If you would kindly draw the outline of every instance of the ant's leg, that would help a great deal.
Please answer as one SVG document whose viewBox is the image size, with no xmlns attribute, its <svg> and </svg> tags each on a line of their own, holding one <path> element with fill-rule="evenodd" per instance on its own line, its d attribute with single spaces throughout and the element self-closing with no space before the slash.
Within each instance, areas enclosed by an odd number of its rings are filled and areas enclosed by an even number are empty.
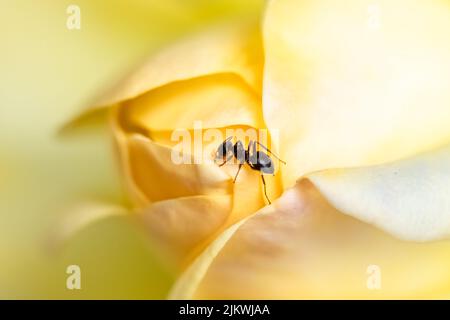
<svg viewBox="0 0 450 320">
<path fill-rule="evenodd" d="M 235 183 L 239 173 L 243 165 L 244 164 L 240 163 L 238 169 L 238 170 L 234 178 L 233 183 Z"/>
<path fill-rule="evenodd" d="M 263 174 L 261 174 L 262 182 L 263 182 L 264 192 L 266 198 L 270 206 L 271 202 L 267 194 L 266 189 L 266 184 Z"/>
<path fill-rule="evenodd" d="M 276 155 L 266 147 L 262 144 L 260 142 L 256 141 L 256 143 L 262 147 L 264 149 L 270 153 L 277 159 L 284 164 L 286 164 L 286 162 L 282 160 Z"/>
</svg>

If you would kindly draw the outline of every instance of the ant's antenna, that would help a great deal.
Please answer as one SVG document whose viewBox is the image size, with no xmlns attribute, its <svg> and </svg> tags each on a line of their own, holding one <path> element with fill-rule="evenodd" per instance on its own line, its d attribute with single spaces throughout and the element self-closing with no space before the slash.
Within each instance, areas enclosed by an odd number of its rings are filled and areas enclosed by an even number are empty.
<svg viewBox="0 0 450 320">
<path fill-rule="evenodd" d="M 277 159 L 281 162 L 286 165 L 287 163 L 279 158 L 279 157 L 266 147 L 264 145 L 257 141 L 255 141 L 257 144 L 270 153 Z"/>
</svg>

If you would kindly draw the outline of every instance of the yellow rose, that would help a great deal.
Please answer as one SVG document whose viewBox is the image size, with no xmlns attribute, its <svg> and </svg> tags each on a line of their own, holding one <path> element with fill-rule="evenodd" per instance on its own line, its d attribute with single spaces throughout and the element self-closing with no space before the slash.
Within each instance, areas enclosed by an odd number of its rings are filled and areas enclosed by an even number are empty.
<svg viewBox="0 0 450 320">
<path fill-rule="evenodd" d="M 154 55 L 138 70 L 100 99 L 93 111 L 106 106 L 110 108 L 112 130 L 116 144 L 125 181 L 135 212 L 161 246 L 161 250 L 182 267 L 188 263 L 227 227 L 266 205 L 259 173 L 243 167 L 236 185 L 231 181 L 237 169 L 231 166 L 219 167 L 213 163 L 189 164 L 175 164 L 171 157 L 177 142 L 172 137 L 174 131 L 184 129 L 189 133 L 197 130 L 201 134 L 213 128 L 224 132 L 231 127 L 244 130 L 265 128 L 261 107 L 261 94 L 263 59 L 259 21 L 247 21 L 242 23 L 220 25 L 198 35 L 194 35 L 171 46 Z M 273 200 L 282 193 L 280 176 L 266 177 L 268 194 Z M 219 142 L 205 142 L 202 147 L 205 158 L 211 158 L 211 149 L 217 149 Z M 198 120 L 203 125 L 201 131 L 193 127 Z M 105 216 L 105 210 L 101 210 L 101 216 Z"/>
<path fill-rule="evenodd" d="M 111 107 L 111 122 L 126 183 L 137 214 L 165 251 L 184 265 L 191 262 L 172 290 L 171 298 L 403 298 L 450 297 L 450 243 L 446 241 L 423 243 L 416 242 L 444 239 L 450 235 L 450 21 L 450 5 L 443 1 L 384 1 L 348 0 L 345 4 L 327 0 L 313 1 L 279 0 L 269 2 L 263 22 L 218 27 L 181 41 L 154 56 L 139 70 L 100 100 L 98 107 Z M 183 128 L 193 131 L 194 122 L 199 120 L 208 128 L 268 128 L 270 134 L 279 130 L 279 140 L 271 141 L 287 163 L 268 183 L 270 198 L 279 198 L 270 206 L 265 206 L 259 173 L 246 168 L 236 184 L 232 183 L 236 168 L 209 164 L 175 165 L 170 158 L 174 142 L 170 139 L 172 131 Z"/>
</svg>

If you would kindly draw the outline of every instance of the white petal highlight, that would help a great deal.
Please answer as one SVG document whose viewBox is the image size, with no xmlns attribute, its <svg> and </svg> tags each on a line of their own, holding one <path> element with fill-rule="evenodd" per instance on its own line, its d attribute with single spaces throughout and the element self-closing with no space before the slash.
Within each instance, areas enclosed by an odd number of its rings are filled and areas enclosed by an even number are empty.
<svg viewBox="0 0 450 320">
<path fill-rule="evenodd" d="M 402 239 L 416 241 L 425 241 L 450 237 L 450 146 L 435 151 L 393 163 L 377 166 L 351 169 L 329 170 L 312 174 L 308 176 L 322 193 L 338 210 L 378 227 Z"/>
</svg>

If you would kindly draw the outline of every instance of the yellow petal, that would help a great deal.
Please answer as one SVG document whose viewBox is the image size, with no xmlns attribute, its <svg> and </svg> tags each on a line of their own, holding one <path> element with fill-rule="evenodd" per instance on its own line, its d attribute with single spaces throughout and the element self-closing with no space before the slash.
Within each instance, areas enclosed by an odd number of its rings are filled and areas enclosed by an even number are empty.
<svg viewBox="0 0 450 320">
<path fill-rule="evenodd" d="M 223 234 L 192 266 L 173 288 L 170 298 L 229 299 L 366 298 L 427 298 L 449 297 L 450 241 L 422 244 L 400 241 L 369 225 L 341 213 L 328 203 L 308 180 L 304 180 L 288 191 L 273 205 L 265 208 L 241 224 Z"/>
<path fill-rule="evenodd" d="M 196 122 L 201 121 L 202 128 L 217 128 L 235 125 L 245 125 L 257 128 L 264 126 L 261 109 L 261 100 L 237 75 L 227 74 L 207 76 L 173 83 L 151 91 L 136 98 L 123 103 L 120 111 L 121 121 L 124 126 L 136 130 L 155 131 L 193 128 Z"/>
<path fill-rule="evenodd" d="M 261 94 L 262 78 L 263 54 L 259 24 L 259 21 L 237 21 L 222 25 L 209 27 L 206 31 L 182 39 L 152 55 L 138 68 L 122 81 L 114 86 L 107 92 L 96 99 L 94 103 L 62 128 L 63 131 L 69 131 L 89 121 L 92 115 L 103 107 L 108 107 L 137 97 L 143 94 L 170 84 L 211 75 L 227 74 L 239 78 L 242 85 L 257 95 Z M 172 91 L 178 86 L 175 84 L 167 89 L 161 89 L 156 93 Z"/>
<path fill-rule="evenodd" d="M 183 259 L 189 258 L 189 254 L 197 246 L 204 248 L 204 242 L 226 222 L 232 206 L 231 195 L 223 195 L 221 196 L 194 196 L 167 200 L 154 203 L 141 212 L 141 218 L 150 234 L 153 238 L 157 240 L 161 251 L 168 257 L 177 261 L 178 264 L 183 263 Z"/>
<path fill-rule="evenodd" d="M 116 134 L 125 180 L 129 188 L 131 197 L 134 201 L 138 217 L 142 217 L 151 236 L 159 242 L 160 246 L 177 265 L 182 267 L 191 262 L 194 257 L 204 250 L 206 246 L 226 228 L 240 220 L 255 212 L 265 205 L 262 181 L 259 173 L 245 166 L 241 171 L 236 183 L 231 183 L 237 171 L 237 165 L 226 165 L 220 168 L 213 163 L 191 164 L 177 164 L 172 161 L 171 156 L 173 149 L 169 146 L 155 142 L 141 134 L 129 134 L 117 129 Z M 281 191 L 277 176 L 267 176 L 266 181 L 268 194 L 271 199 L 275 199 Z"/>
<path fill-rule="evenodd" d="M 230 178 L 217 166 L 213 164 L 177 164 L 172 161 L 171 157 L 172 149 L 162 145 L 160 145 L 141 135 L 134 134 L 128 137 L 125 151 L 129 160 L 126 164 L 129 175 L 126 178 L 137 187 L 147 200 L 151 202 L 165 200 L 173 198 L 193 196 L 196 195 L 221 195 L 230 194 L 232 190 Z"/>
<path fill-rule="evenodd" d="M 134 134 L 125 137 L 119 133 L 117 134 L 122 137 L 120 144 L 123 167 L 125 174 L 125 179 L 129 188 L 130 194 L 135 200 L 136 206 L 144 211 L 153 211 L 152 206 L 164 200 L 175 200 L 167 203 L 174 204 L 174 208 L 182 208 L 184 202 L 189 201 L 190 197 L 205 196 L 200 203 L 196 199 L 197 210 L 189 210 L 189 214 L 196 214 L 199 218 L 206 214 L 199 209 L 204 201 L 218 198 L 223 200 L 223 196 L 232 196 L 232 203 L 228 209 L 227 218 L 221 226 L 221 230 L 241 219 L 255 212 L 265 205 L 265 201 L 260 173 L 244 166 L 241 170 L 236 183 L 232 182 L 239 166 L 233 164 L 220 167 L 212 163 L 193 164 L 175 164 L 171 158 L 172 148 L 154 142 L 145 136 Z M 277 176 L 266 176 L 267 192 L 270 199 L 274 199 L 281 193 L 279 181 Z M 175 232 L 171 235 L 178 239 L 180 235 Z M 179 215 L 184 216 L 183 209 Z M 177 202 L 178 198 L 183 201 Z M 206 206 L 201 207 L 206 210 Z"/>
<path fill-rule="evenodd" d="M 444 148 L 409 159 L 378 166 L 350 169 L 328 170 L 310 175 L 309 177 L 325 197 L 340 211 L 376 226 L 394 235 L 406 240 L 421 241 L 431 240 L 450 237 L 450 145 Z"/>
<path fill-rule="evenodd" d="M 191 299 L 196 291 L 199 284 L 203 279 L 211 263 L 229 239 L 233 236 L 236 231 L 250 216 L 238 222 L 228 228 L 203 251 L 201 255 L 197 256 L 195 260 L 182 274 L 174 284 L 168 296 L 168 299 L 176 300 L 187 299 Z"/>
<path fill-rule="evenodd" d="M 233 73 L 240 76 L 251 86 L 260 93 L 261 81 L 262 57 L 262 46 L 257 22 L 244 24 L 240 23 L 208 28 L 205 32 L 191 36 L 172 45 L 152 56 L 137 70 L 97 101 L 96 106 L 108 106 L 137 96 L 148 91 L 175 81 L 179 81 L 216 73 Z"/>
<path fill-rule="evenodd" d="M 447 144 L 450 140 L 450 40 L 450 4 L 445 1 L 402 0 L 396 1 L 349 0 L 344 3 L 331 0 L 306 1 L 302 0 L 276 0 L 269 3 L 264 28 L 264 39 L 266 56 L 264 82 L 264 116 L 270 130 L 280 130 L 280 153 L 289 165 L 283 172 L 284 181 L 289 185 L 305 173 L 328 168 L 379 164 L 409 156 Z"/>
</svg>

